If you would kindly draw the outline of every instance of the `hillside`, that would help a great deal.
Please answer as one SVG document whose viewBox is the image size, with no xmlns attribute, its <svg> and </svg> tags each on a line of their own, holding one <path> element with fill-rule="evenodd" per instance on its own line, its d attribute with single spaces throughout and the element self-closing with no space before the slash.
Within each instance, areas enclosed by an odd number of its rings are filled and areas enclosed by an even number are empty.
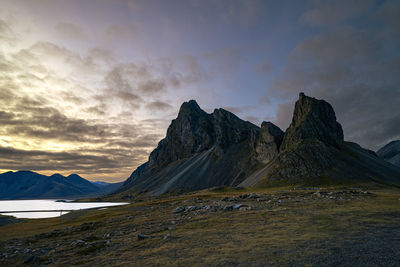
<svg viewBox="0 0 400 267">
<path fill-rule="evenodd" d="M 389 143 L 377 151 L 377 154 L 384 159 L 389 162 L 396 166 L 400 167 L 400 140 L 396 140 Z"/>
<path fill-rule="evenodd" d="M 0 174 L 0 199 L 41 199 L 64 198 L 72 198 L 97 196 L 112 192 L 118 188 L 113 184 L 106 186 L 98 186 L 90 182 L 76 174 L 72 174 L 67 177 L 65 177 L 59 174 L 55 174 L 48 176 L 29 171 L 18 171 L 16 172 L 8 172 Z"/>
</svg>

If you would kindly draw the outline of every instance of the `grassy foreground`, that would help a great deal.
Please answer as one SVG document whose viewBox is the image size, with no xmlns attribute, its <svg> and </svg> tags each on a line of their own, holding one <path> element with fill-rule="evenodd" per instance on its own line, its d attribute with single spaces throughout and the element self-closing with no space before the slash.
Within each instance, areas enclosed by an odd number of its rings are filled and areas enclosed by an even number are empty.
<svg viewBox="0 0 400 267">
<path fill-rule="evenodd" d="M 177 196 L 167 196 L 145 200 L 120 207 L 113 207 L 103 210 L 76 211 L 58 218 L 17 221 L 0 227 L 0 266 L 39 266 L 43 265 L 58 266 L 82 265 L 87 266 L 145 266 L 149 265 L 200 266 L 208 265 L 215 266 L 268 266 L 272 265 L 329 266 L 400 266 L 400 190 L 391 188 L 359 189 L 333 187 L 317 189 L 269 188 L 271 189 L 203 191 Z M 184 212 L 174 213 L 176 207 L 186 207 Z"/>
</svg>

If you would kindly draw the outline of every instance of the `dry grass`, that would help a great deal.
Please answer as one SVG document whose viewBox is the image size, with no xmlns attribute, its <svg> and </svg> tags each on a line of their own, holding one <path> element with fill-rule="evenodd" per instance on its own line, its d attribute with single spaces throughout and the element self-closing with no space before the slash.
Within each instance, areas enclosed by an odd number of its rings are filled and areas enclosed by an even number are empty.
<svg viewBox="0 0 400 267">
<path fill-rule="evenodd" d="M 159 198 L 120 207 L 113 207 L 106 210 L 90 210 L 80 214 L 51 219 L 29 220 L 25 222 L 0 227 L 0 239 L 4 241 L 11 238 L 24 238 L 43 233 L 48 233 L 56 229 L 64 229 L 69 226 L 79 226 L 86 222 L 98 222 L 99 226 L 83 231 L 77 231 L 57 236 L 49 235 L 34 241 L 31 247 L 49 247 L 61 242 L 60 247 L 42 257 L 43 262 L 49 261 L 54 265 L 140 265 L 163 266 L 167 265 L 182 266 L 194 265 L 281 264 L 306 263 L 312 258 L 329 253 L 332 244 L 340 244 L 357 239 L 365 232 L 385 226 L 400 228 L 400 192 L 396 189 L 378 189 L 374 191 L 374 197 L 364 197 L 343 201 L 291 201 L 270 207 L 245 211 L 220 211 L 190 216 L 170 213 L 174 207 L 182 205 L 192 205 L 199 201 L 210 202 L 217 200 L 224 196 L 236 196 L 250 191 L 269 194 L 289 189 L 281 188 L 212 191 L 207 190 L 185 195 Z M 110 239 L 111 245 L 98 244 L 92 247 L 70 247 L 71 241 L 92 235 L 94 241 L 101 240 L 105 233 L 114 233 L 119 230 L 125 231 L 122 235 L 113 234 Z M 137 233 L 147 234 L 149 238 L 142 240 L 136 240 Z M 22 259 L 16 259 L 7 263 L 21 263 Z M 167 233 L 171 233 L 171 238 L 163 239 Z M 172 225 L 170 221 L 176 221 L 177 225 Z M 173 230 L 165 229 L 169 225 Z M 25 238 L 21 242 L 29 243 Z M 131 215 L 134 219 L 126 219 Z"/>
</svg>

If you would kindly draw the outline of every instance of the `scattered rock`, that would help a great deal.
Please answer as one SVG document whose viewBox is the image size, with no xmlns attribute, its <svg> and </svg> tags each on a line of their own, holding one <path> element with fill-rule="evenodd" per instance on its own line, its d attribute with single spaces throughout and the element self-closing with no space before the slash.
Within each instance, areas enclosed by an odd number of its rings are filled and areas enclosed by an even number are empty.
<svg viewBox="0 0 400 267">
<path fill-rule="evenodd" d="M 180 213 L 181 213 L 185 211 L 185 207 L 183 206 L 179 206 L 181 207 L 174 208 L 176 209 L 172 212 L 177 214 Z"/>
<path fill-rule="evenodd" d="M 82 240 L 79 239 L 74 241 L 71 243 L 71 246 L 84 245 L 86 244 L 86 242 Z"/>
<path fill-rule="evenodd" d="M 233 202 L 237 201 L 237 199 L 233 197 L 225 197 L 223 198 L 219 201 L 229 202 Z"/>
<path fill-rule="evenodd" d="M 233 205 L 229 205 L 227 206 L 226 206 L 222 209 L 225 211 L 229 211 L 233 210 L 234 205 L 233 207 Z"/>
<path fill-rule="evenodd" d="M 234 204 L 232 208 L 235 209 L 233 210 L 240 209 L 242 207 L 247 207 L 247 205 L 241 204 L 235 204 L 235 206 Z"/>
<path fill-rule="evenodd" d="M 193 211 L 197 210 L 199 208 L 196 206 L 191 206 L 187 207 L 186 211 L 190 212 Z"/>
<path fill-rule="evenodd" d="M 171 237 L 171 234 L 169 233 L 166 235 L 165 235 L 163 239 L 165 239 L 163 240 L 167 239 Z"/>
</svg>

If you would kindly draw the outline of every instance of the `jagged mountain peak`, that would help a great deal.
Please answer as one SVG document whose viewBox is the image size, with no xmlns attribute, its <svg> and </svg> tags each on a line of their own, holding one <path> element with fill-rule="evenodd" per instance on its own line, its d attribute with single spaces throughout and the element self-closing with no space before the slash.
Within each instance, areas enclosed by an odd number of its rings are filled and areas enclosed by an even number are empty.
<svg viewBox="0 0 400 267">
<path fill-rule="evenodd" d="M 339 143 L 343 141 L 343 133 L 342 126 L 337 122 L 335 113 L 331 105 L 326 101 L 307 96 L 303 93 L 299 93 L 299 99 L 296 101 L 292 121 L 285 134 L 281 149 L 286 149 L 292 145 L 297 143 L 305 139 L 315 139 L 325 143 L 323 144 L 338 146 Z"/>
<path fill-rule="evenodd" d="M 202 115 L 206 114 L 205 111 L 203 111 L 195 100 L 189 100 L 189 101 L 182 103 L 178 114 L 178 118 L 189 116 L 198 115 Z"/>
<path fill-rule="evenodd" d="M 343 141 L 343 129 L 336 119 L 335 113 L 330 103 L 300 93 L 294 109 L 292 122 L 285 133 L 271 122 L 262 122 L 261 128 L 247 121 L 242 120 L 232 113 L 223 109 L 215 109 L 211 115 L 202 110 L 194 100 L 182 104 L 177 118 L 171 122 L 165 137 L 151 153 L 148 161 L 135 170 L 119 192 L 147 193 L 157 195 L 169 192 L 179 192 L 195 190 L 218 186 L 252 186 L 262 183 L 317 184 L 327 177 L 332 180 L 379 181 L 386 183 L 399 184 L 396 179 L 400 176 L 400 169 L 380 159 L 374 154 L 354 144 Z"/>
</svg>

